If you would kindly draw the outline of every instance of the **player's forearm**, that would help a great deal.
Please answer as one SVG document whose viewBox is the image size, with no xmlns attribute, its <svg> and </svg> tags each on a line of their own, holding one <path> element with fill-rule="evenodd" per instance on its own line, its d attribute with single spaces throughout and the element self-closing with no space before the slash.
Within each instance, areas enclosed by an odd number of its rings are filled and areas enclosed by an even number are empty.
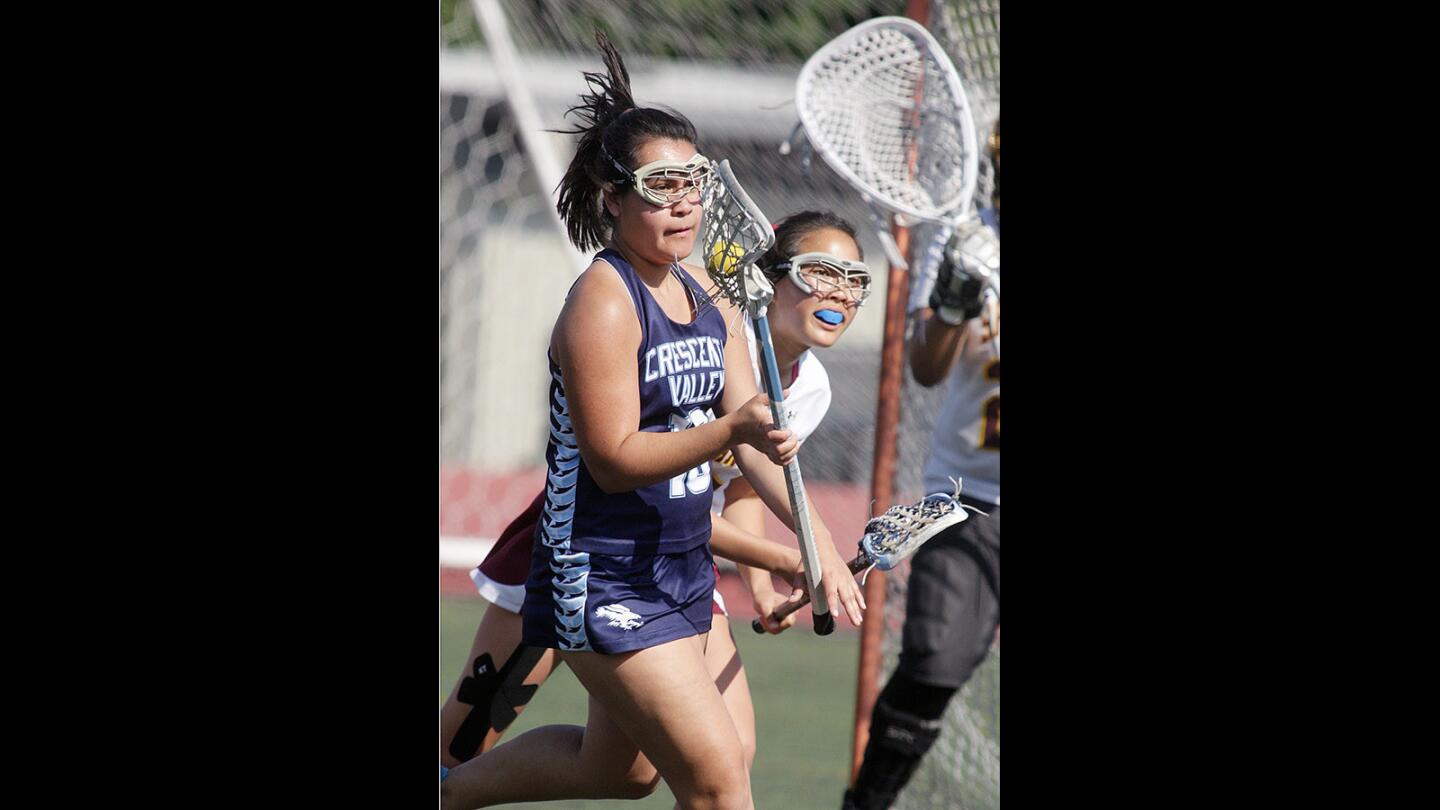
<svg viewBox="0 0 1440 810">
<path fill-rule="evenodd" d="M 790 531 L 797 531 L 795 518 L 792 511 L 784 470 L 770 461 L 764 454 L 748 446 L 736 446 L 734 451 L 738 465 L 756 493 L 771 511 Z M 811 499 L 807 497 L 805 501 L 813 534 L 816 540 L 833 546 L 828 528 L 818 514 Z"/>
<path fill-rule="evenodd" d="M 799 564 L 799 554 L 795 550 L 746 531 L 720 516 L 714 516 L 712 526 L 711 547 L 713 554 L 736 562 L 747 585 L 773 573 L 787 579 Z"/>
<path fill-rule="evenodd" d="M 710 460 L 735 440 L 734 421 L 731 417 L 722 417 L 706 424 L 680 431 L 652 432 L 634 431 L 610 449 L 584 448 L 587 468 L 597 485 L 604 491 L 610 494 L 629 491 L 680 475 Z"/>
<path fill-rule="evenodd" d="M 935 317 L 932 311 L 926 308 L 919 311 L 919 319 L 909 346 L 909 358 L 912 372 L 917 382 L 926 387 L 931 387 L 944 380 L 954 365 L 965 342 L 966 324 L 952 326 Z"/>
<path fill-rule="evenodd" d="M 775 593 L 772 577 L 776 572 L 755 567 L 737 564 L 736 569 L 743 586 L 754 602 L 758 602 L 758 597 Z M 793 568 L 781 576 L 787 583 L 799 565 L 798 552 L 795 552 L 796 562 Z"/>
</svg>

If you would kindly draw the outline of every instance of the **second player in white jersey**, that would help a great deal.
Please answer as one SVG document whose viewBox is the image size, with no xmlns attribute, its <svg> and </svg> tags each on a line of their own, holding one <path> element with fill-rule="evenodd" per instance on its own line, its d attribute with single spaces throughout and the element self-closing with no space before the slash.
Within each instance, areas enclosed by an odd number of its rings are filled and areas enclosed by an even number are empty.
<svg viewBox="0 0 1440 810">
<path fill-rule="evenodd" d="M 832 347 L 851 324 L 871 291 L 871 275 L 864 262 L 852 225 L 829 212 L 806 211 L 789 216 L 776 225 L 776 241 L 756 264 L 776 288 L 768 311 L 780 383 L 787 392 L 784 405 L 791 416 L 787 428 L 803 443 L 823 420 L 831 399 L 828 375 L 811 349 Z M 737 475 L 731 455 L 723 453 L 711 463 L 711 476 L 717 487 L 711 510 L 719 510 L 726 520 L 751 534 L 764 536 L 764 505 L 744 477 Z M 776 633 L 793 624 L 795 613 L 777 624 L 768 617 L 788 597 L 775 591 L 768 571 L 737 564 L 739 576 L 752 598 L 752 605 L 767 632 Z M 758 363 L 752 354 L 752 370 L 759 378 Z M 746 335 L 753 348 L 754 340 L 747 322 Z"/>
</svg>

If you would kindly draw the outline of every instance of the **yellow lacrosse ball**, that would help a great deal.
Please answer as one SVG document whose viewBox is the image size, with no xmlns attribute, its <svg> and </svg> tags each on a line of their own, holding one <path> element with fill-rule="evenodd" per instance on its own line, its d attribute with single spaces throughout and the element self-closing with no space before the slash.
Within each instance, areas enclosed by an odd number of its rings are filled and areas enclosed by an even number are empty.
<svg viewBox="0 0 1440 810">
<path fill-rule="evenodd" d="M 707 260 L 707 271 L 713 274 L 732 275 L 739 269 L 740 263 L 744 256 L 744 251 L 738 244 L 728 242 L 717 242 L 713 248 Z"/>
</svg>

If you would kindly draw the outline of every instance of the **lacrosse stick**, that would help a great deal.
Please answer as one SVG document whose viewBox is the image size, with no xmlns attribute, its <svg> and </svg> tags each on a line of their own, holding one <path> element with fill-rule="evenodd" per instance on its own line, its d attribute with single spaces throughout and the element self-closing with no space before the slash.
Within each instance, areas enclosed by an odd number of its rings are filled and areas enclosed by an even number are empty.
<svg viewBox="0 0 1440 810">
<path fill-rule="evenodd" d="M 775 236 L 768 220 L 736 180 L 727 160 L 721 160 L 716 167 L 716 181 L 710 184 L 704 197 L 704 224 L 701 241 L 707 274 L 714 283 L 710 297 L 722 295 L 735 305 L 744 309 L 751 320 L 759 352 L 763 386 L 769 399 L 775 424 L 780 429 L 786 429 L 787 418 L 766 310 L 774 294 L 774 287 L 755 263 L 774 242 Z M 810 522 L 799 462 L 797 458 L 783 468 L 807 584 L 814 598 L 815 632 L 825 636 L 834 630 L 834 619 L 822 589 L 819 555 Z"/>
<path fill-rule="evenodd" d="M 930 32 L 909 18 L 889 16 L 871 19 L 837 36 L 808 59 L 796 80 L 796 106 L 806 137 L 825 162 L 862 195 L 891 265 L 899 269 L 910 269 L 890 232 L 889 219 L 940 223 L 939 237 L 972 215 L 978 172 L 979 147 L 970 106 L 955 67 Z M 999 274 L 986 273 L 987 294 L 999 298 Z"/>
<path fill-rule="evenodd" d="M 850 572 L 855 575 L 873 566 L 883 571 L 891 570 L 913 555 L 920 546 L 946 529 L 965 520 L 968 515 L 956 497 L 941 492 L 924 497 L 914 504 L 893 506 L 884 513 L 867 521 L 864 534 L 859 543 L 859 553 L 848 565 Z M 784 604 L 770 615 L 772 622 L 779 622 L 802 607 L 809 601 L 808 593 L 798 601 Z M 752 620 L 752 627 L 757 634 L 766 632 L 759 618 Z"/>
</svg>

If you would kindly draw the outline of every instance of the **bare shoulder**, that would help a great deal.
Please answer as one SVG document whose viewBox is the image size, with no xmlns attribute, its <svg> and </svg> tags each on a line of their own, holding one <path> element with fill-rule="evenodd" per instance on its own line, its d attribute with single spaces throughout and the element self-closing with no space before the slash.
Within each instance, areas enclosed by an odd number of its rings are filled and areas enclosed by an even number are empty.
<svg viewBox="0 0 1440 810">
<path fill-rule="evenodd" d="M 555 328 L 555 343 L 561 346 L 571 343 L 592 347 L 633 342 L 631 349 L 638 348 L 641 332 L 630 292 L 613 267 L 602 260 L 598 260 L 583 272 L 569 292 Z"/>
</svg>

